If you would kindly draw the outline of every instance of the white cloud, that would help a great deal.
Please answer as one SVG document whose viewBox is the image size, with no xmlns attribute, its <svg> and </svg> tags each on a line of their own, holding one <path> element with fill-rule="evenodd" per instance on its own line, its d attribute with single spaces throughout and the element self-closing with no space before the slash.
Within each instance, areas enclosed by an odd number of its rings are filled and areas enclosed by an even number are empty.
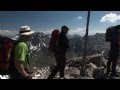
<svg viewBox="0 0 120 90">
<path fill-rule="evenodd" d="M 77 31 L 82 31 L 86 28 L 85 27 L 83 28 L 77 28 Z"/>
<path fill-rule="evenodd" d="M 76 17 L 79 19 L 82 19 L 82 17 L 80 16 Z"/>
<path fill-rule="evenodd" d="M 71 29 L 68 33 L 69 35 L 80 34 L 78 35 L 84 36 L 86 33 L 86 27 L 82 28 Z M 89 30 L 88 33 L 89 35 L 93 35 L 97 33 L 105 33 L 107 31 L 103 30 L 96 30 L 92 31 L 94 30 Z M 50 29 L 52 30 L 40 31 L 41 32 L 42 32 L 46 34 L 51 34 L 54 29 Z"/>
<path fill-rule="evenodd" d="M 83 28 L 78 28 L 74 30 L 70 30 L 69 33 L 71 35 L 78 34 L 82 36 L 84 36 L 86 33 L 86 28 L 85 27 Z M 97 33 L 105 33 L 107 31 L 103 30 L 90 30 L 89 28 L 88 35 L 93 35 Z"/>
<path fill-rule="evenodd" d="M 101 18 L 100 22 L 107 22 L 114 23 L 120 20 L 120 15 L 118 15 L 115 13 L 111 13 L 107 14 Z"/>
<path fill-rule="evenodd" d="M 77 34 L 81 35 L 82 37 L 85 33 L 85 27 L 83 28 L 77 28 L 69 31 L 68 34 L 72 35 Z"/>
<path fill-rule="evenodd" d="M 85 27 L 83 28 L 69 29 L 71 30 L 67 33 L 71 35 L 78 34 L 82 36 L 85 34 Z M 50 29 L 52 30 L 39 31 L 44 33 L 47 34 L 51 34 L 54 29 Z"/>
<path fill-rule="evenodd" d="M 49 30 L 39 31 L 42 32 L 46 34 L 51 34 L 54 29 L 50 29 L 52 30 Z"/>
<path fill-rule="evenodd" d="M 107 31 L 103 30 L 96 30 L 92 31 L 94 30 L 91 31 L 90 29 L 89 34 L 89 35 L 93 35 L 97 33 L 105 33 Z"/>
</svg>

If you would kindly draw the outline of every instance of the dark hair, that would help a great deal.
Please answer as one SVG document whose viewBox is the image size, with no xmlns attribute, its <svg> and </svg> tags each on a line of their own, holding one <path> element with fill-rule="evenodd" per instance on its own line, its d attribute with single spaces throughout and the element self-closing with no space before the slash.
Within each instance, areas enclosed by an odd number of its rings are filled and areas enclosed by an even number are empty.
<svg viewBox="0 0 120 90">
<path fill-rule="evenodd" d="M 61 30 L 65 29 L 69 30 L 69 28 L 68 27 L 64 25 L 64 26 L 61 27 Z"/>
</svg>

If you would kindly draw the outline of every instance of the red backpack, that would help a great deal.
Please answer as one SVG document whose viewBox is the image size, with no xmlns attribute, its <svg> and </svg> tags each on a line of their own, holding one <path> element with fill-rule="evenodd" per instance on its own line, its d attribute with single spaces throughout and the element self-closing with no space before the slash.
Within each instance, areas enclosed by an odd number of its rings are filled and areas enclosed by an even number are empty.
<svg viewBox="0 0 120 90">
<path fill-rule="evenodd" d="M 11 38 L 3 37 L 1 35 L 0 40 L 0 74 L 8 74 L 10 67 L 12 63 L 12 58 L 13 52 L 14 42 L 15 44 L 14 40 L 10 39 Z"/>
<path fill-rule="evenodd" d="M 49 43 L 49 50 L 52 52 L 56 52 L 58 45 L 58 40 L 59 34 L 59 30 L 56 29 L 52 31 L 51 37 Z"/>
</svg>

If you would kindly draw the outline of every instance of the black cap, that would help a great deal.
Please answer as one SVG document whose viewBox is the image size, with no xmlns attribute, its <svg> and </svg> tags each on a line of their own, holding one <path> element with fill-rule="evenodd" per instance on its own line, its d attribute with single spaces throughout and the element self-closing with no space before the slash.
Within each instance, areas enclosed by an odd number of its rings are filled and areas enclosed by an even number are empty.
<svg viewBox="0 0 120 90">
<path fill-rule="evenodd" d="M 71 28 L 68 28 L 68 27 L 64 25 L 64 26 L 61 27 L 61 30 L 65 29 L 69 30 Z"/>
</svg>

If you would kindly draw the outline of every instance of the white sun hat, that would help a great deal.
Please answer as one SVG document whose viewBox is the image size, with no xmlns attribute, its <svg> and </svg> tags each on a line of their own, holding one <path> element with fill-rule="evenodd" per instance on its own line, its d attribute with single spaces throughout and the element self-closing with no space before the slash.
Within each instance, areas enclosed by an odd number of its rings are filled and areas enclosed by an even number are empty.
<svg viewBox="0 0 120 90">
<path fill-rule="evenodd" d="M 20 29 L 19 34 L 22 35 L 30 35 L 34 33 L 33 30 L 32 32 L 29 26 L 21 26 Z"/>
</svg>

